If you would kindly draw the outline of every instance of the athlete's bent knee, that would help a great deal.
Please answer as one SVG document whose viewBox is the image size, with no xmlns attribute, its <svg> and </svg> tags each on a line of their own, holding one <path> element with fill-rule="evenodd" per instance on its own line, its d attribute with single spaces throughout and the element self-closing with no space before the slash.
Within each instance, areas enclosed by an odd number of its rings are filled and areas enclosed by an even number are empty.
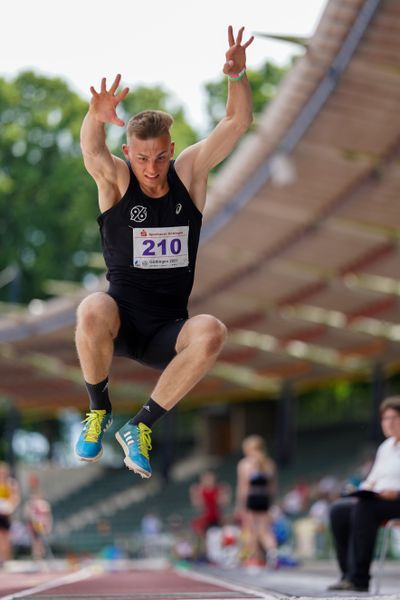
<svg viewBox="0 0 400 600">
<path fill-rule="evenodd" d="M 201 336 L 204 341 L 204 346 L 206 353 L 212 355 L 220 351 L 227 337 L 227 328 L 221 321 L 214 317 L 205 314 L 202 318 L 202 332 Z"/>
<path fill-rule="evenodd" d="M 114 338 L 118 332 L 119 322 L 118 308 L 116 302 L 108 295 L 102 292 L 98 292 L 89 296 L 82 301 L 78 308 L 77 315 L 77 328 L 92 334 L 99 330 L 100 328 L 104 331 L 110 331 Z"/>
</svg>

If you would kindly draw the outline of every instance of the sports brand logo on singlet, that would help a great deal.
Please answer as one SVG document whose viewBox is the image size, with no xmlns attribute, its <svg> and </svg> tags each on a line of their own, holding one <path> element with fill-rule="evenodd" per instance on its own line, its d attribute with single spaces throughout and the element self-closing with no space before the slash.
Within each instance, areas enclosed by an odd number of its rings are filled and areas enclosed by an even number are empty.
<svg viewBox="0 0 400 600">
<path fill-rule="evenodd" d="M 142 269 L 169 268 L 185 267 L 189 264 L 188 249 L 188 244 L 189 226 L 176 226 L 172 227 L 152 228 L 132 228 L 133 236 L 133 266 Z"/>
<path fill-rule="evenodd" d="M 134 222 L 141 223 L 146 220 L 147 216 L 147 208 L 143 206 L 139 205 L 132 207 L 130 214 L 130 219 L 134 221 Z"/>
</svg>

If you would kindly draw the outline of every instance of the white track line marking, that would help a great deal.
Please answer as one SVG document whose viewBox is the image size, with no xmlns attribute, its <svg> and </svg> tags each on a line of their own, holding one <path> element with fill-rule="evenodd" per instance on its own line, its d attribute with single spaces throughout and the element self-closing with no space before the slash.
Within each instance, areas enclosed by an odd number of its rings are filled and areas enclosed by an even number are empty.
<svg viewBox="0 0 400 600">
<path fill-rule="evenodd" d="M 246 594 L 252 594 L 263 600 L 276 600 L 283 597 L 281 596 L 270 592 L 267 595 L 264 590 L 237 585 L 223 579 L 212 576 L 185 570 L 178 567 L 174 570 L 181 575 L 198 581 L 202 581 L 223 587 Z M 235 600 L 241 600 L 236 598 L 235 598 Z M 252 600 L 248 598 L 247 600 Z"/>
<path fill-rule="evenodd" d="M 0 597 L 0 600 L 14 600 L 18 598 L 22 598 L 25 596 L 30 595 L 41 592 L 67 584 L 76 582 L 85 579 L 94 575 L 93 569 L 87 567 L 75 573 L 70 574 L 27 589 L 8 595 Z"/>
</svg>

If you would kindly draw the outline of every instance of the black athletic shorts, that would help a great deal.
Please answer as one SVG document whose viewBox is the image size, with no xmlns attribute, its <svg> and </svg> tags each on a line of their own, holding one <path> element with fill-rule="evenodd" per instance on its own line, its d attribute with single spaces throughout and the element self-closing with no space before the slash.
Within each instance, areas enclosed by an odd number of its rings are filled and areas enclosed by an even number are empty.
<svg viewBox="0 0 400 600">
<path fill-rule="evenodd" d="M 265 495 L 250 495 L 247 497 L 246 506 L 249 511 L 258 512 L 266 512 L 270 508 L 271 502 L 269 497 Z"/>
<path fill-rule="evenodd" d="M 11 525 L 10 517 L 7 515 L 0 515 L 0 530 L 9 530 Z"/>
<path fill-rule="evenodd" d="M 118 288 L 110 287 L 107 293 L 114 299 L 118 306 L 121 324 L 118 334 L 114 341 L 114 355 L 127 357 L 146 365 L 158 369 L 164 369 L 176 354 L 175 346 L 177 338 L 188 317 L 186 310 L 176 311 L 176 316 L 171 316 L 167 314 L 160 314 L 154 311 L 136 307 L 119 292 Z"/>
</svg>

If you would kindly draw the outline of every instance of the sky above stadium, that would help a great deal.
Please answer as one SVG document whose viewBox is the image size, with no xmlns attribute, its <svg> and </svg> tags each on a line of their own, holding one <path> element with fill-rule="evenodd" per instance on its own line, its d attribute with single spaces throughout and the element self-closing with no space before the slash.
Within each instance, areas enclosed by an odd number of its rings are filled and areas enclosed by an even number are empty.
<svg viewBox="0 0 400 600">
<path fill-rule="evenodd" d="M 160 84 L 184 105 L 189 121 L 200 130 L 207 127 L 205 104 L 204 83 L 216 79 L 220 76 L 227 47 L 227 25 L 232 24 L 235 31 L 242 25 L 246 27 L 244 40 L 254 31 L 282 34 L 312 35 L 328 0 L 169 0 L 120 0 L 116 2 L 101 0 L 70 0 L 66 2 L 51 0 L 15 0 L 3 6 L 3 24 L 0 40 L 0 76 L 11 77 L 28 68 L 49 76 L 62 76 L 81 97 L 89 98 L 90 85 L 98 86 L 102 76 L 112 79 L 120 71 L 124 84 L 131 86 Z M 257 38 L 248 49 L 248 68 L 258 68 L 268 59 L 282 66 L 295 54 L 302 51 L 291 44 Z"/>
</svg>

